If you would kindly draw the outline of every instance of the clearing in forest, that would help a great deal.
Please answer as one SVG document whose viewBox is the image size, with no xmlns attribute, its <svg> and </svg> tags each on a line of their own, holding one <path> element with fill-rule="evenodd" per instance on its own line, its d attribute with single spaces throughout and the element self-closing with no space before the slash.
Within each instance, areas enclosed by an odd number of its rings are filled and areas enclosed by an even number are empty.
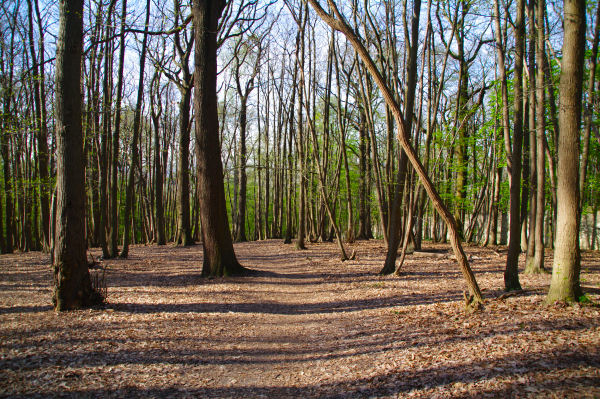
<svg viewBox="0 0 600 399">
<path fill-rule="evenodd" d="M 129 260 L 107 260 L 108 305 L 103 309 L 54 313 L 51 306 L 51 269 L 48 256 L 36 252 L 0 256 L 0 396 L 19 397 L 83 396 L 94 397 L 298 397 L 600 397 L 600 308 L 593 306 L 544 305 L 550 275 L 520 276 L 525 292 L 512 296 L 502 295 L 505 249 L 465 248 L 487 301 L 484 312 L 467 316 L 463 310 L 463 281 L 448 246 L 426 243 L 424 252 L 409 256 L 400 277 L 378 277 L 386 253 L 381 241 L 358 242 L 348 246 L 357 252 L 356 260 L 340 263 L 335 245 L 327 243 L 310 244 L 307 251 L 298 251 L 276 240 L 238 244 L 234 247 L 242 264 L 258 272 L 246 278 L 201 279 L 202 246 L 181 247 L 132 246 Z M 583 252 L 582 284 L 592 302 L 600 302 L 600 253 Z M 545 264 L 552 265 L 549 251 Z"/>
</svg>

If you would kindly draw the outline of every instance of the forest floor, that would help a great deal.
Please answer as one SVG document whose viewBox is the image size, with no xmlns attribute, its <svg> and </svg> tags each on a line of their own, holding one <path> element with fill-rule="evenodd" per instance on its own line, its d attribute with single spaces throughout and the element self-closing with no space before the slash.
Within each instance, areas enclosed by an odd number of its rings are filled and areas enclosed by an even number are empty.
<svg viewBox="0 0 600 399">
<path fill-rule="evenodd" d="M 600 397 L 600 307 L 593 305 L 544 304 L 550 275 L 520 276 L 524 291 L 514 296 L 502 295 L 505 248 L 465 248 L 486 299 L 485 311 L 471 315 L 464 313 L 462 277 L 447 245 L 424 243 L 424 252 L 408 256 L 401 277 L 378 277 L 386 251 L 382 241 L 358 242 L 347 246 L 357 252 L 356 260 L 340 263 L 335 244 L 309 244 L 309 250 L 299 252 L 277 240 L 258 242 L 235 244 L 236 253 L 244 265 L 259 272 L 251 276 L 222 279 L 201 279 L 202 247 L 133 246 L 128 260 L 107 260 L 101 263 L 107 268 L 108 302 L 105 308 L 61 313 L 52 311 L 49 257 L 38 252 L 0 256 L 0 396 L 15 397 L 341 397 L 417 397 L 421 398 L 522 397 Z M 591 301 L 600 304 L 600 252 L 583 252 L 582 283 Z M 546 266 L 551 267 L 551 252 L 547 251 Z"/>
</svg>

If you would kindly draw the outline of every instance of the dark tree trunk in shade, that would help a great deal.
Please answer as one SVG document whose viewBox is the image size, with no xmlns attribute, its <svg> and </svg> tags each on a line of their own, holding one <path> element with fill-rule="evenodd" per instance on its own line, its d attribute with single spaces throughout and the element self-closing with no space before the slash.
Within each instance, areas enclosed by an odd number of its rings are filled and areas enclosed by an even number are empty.
<svg viewBox="0 0 600 399">
<path fill-rule="evenodd" d="M 82 126 L 82 102 L 80 85 L 83 35 L 83 0 L 61 0 L 60 5 L 60 19 L 56 53 L 56 92 L 55 109 L 57 149 L 56 216 L 56 226 L 54 244 L 54 280 L 53 301 L 55 309 L 60 311 L 79 308 L 99 302 L 103 298 L 92 290 L 86 257 L 84 160 Z"/>
<path fill-rule="evenodd" d="M 227 214 L 223 181 L 223 169 L 219 136 L 216 87 L 217 81 L 217 40 L 218 20 L 225 5 L 225 1 L 213 0 L 193 0 L 193 15 L 195 42 L 194 63 L 195 67 L 194 108 L 196 120 L 195 127 L 198 189 L 203 242 L 203 276 L 223 276 L 239 274 L 245 270 L 237 260 L 233 247 Z"/>
<path fill-rule="evenodd" d="M 177 174 L 177 218 L 178 222 L 176 244 L 185 246 L 193 244 L 193 239 L 190 226 L 189 165 L 190 125 L 190 107 L 192 88 L 188 86 L 180 88 L 181 97 L 179 105 L 179 128 L 180 132 L 179 141 L 179 152 Z"/>
<path fill-rule="evenodd" d="M 508 291 L 521 289 L 518 273 L 518 263 L 520 251 L 521 231 L 521 225 L 520 221 L 521 215 L 521 167 L 523 128 L 523 95 L 522 80 L 524 49 L 524 0 L 517 0 L 517 13 L 515 25 L 515 39 L 516 43 L 515 66 L 514 89 L 514 122 L 511 177 L 510 184 L 510 228 L 509 245 L 504 276 L 505 288 Z"/>
<path fill-rule="evenodd" d="M 121 104 L 123 88 L 123 74 L 125 58 L 125 26 L 127 6 L 126 0 L 123 0 L 121 14 L 119 47 L 120 45 L 119 57 L 117 90 L 116 97 L 116 104 L 115 125 L 112 140 L 112 159 L 110 181 L 110 226 L 108 248 L 108 256 L 112 258 L 118 256 L 118 239 L 119 225 L 118 212 L 119 208 L 118 193 L 118 166 L 120 143 L 121 115 Z"/>
</svg>

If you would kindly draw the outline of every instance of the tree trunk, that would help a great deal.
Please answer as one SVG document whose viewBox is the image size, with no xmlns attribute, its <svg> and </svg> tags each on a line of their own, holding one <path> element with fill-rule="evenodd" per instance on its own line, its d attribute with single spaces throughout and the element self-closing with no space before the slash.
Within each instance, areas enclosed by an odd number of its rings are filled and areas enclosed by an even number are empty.
<svg viewBox="0 0 600 399">
<path fill-rule="evenodd" d="M 368 160 L 367 143 L 367 138 L 365 129 L 364 114 L 363 110 L 359 110 L 360 114 L 360 118 L 358 130 L 359 130 L 359 175 L 358 202 L 359 224 L 357 239 L 362 240 L 366 240 L 370 238 L 368 227 L 370 215 L 367 210 L 368 192 L 368 177 L 367 164 Z"/>
<path fill-rule="evenodd" d="M 518 273 L 518 263 L 520 251 L 521 205 L 521 164 L 523 129 L 523 92 L 522 87 L 523 79 L 522 75 L 523 69 L 524 47 L 524 0 L 517 0 L 517 14 L 515 24 L 515 40 L 516 44 L 514 86 L 514 122 L 511 175 L 510 184 L 510 230 L 509 245 L 504 275 L 505 291 L 521 290 Z"/>
<path fill-rule="evenodd" d="M 545 101 L 544 74 L 542 69 L 536 73 L 536 94 L 537 98 L 536 111 L 537 126 L 536 145 L 537 149 L 536 153 L 537 159 L 536 171 L 537 175 L 536 198 L 535 232 L 531 232 L 534 236 L 534 244 L 535 246 L 534 257 L 527 271 L 531 273 L 540 273 L 544 272 L 544 225 L 545 203 L 545 113 Z M 537 0 L 537 24 L 536 57 L 539 64 L 543 66 L 543 61 L 545 57 L 545 45 L 544 24 L 545 0 Z"/>
<path fill-rule="evenodd" d="M 560 79 L 560 111 L 559 115 L 560 133 L 558 143 L 558 182 L 557 193 L 558 199 L 556 245 L 554 257 L 551 283 L 547 298 L 547 302 L 562 301 L 582 301 L 580 279 L 579 220 L 578 216 L 579 204 L 579 131 L 581 111 L 586 22 L 584 0 L 564 0 L 564 30 L 562 67 Z"/>
<path fill-rule="evenodd" d="M 328 2 L 337 18 L 334 18 L 323 10 L 316 0 L 308 0 L 320 17 L 331 27 L 341 32 L 347 37 L 365 65 L 381 91 L 385 101 L 392 111 L 398 127 L 398 139 L 419 177 L 433 204 L 444 220 L 449 229 L 451 242 L 456 258 L 467 284 L 470 294 L 466 299 L 466 306 L 470 309 L 480 309 L 483 303 L 482 295 L 461 245 L 456 223 L 452 215 L 445 206 L 418 158 L 416 153 L 408 139 L 408 133 L 404 129 L 405 122 L 401 111 L 391 92 L 363 44 L 359 40 L 352 29 L 347 24 L 332 0 Z"/>
<path fill-rule="evenodd" d="M 163 197 L 163 178 L 161 156 L 160 131 L 160 119 L 162 112 L 161 92 L 160 91 L 160 76 L 158 71 L 155 72 L 156 86 L 156 91 L 154 95 L 151 95 L 151 113 L 154 130 L 153 140 L 154 154 L 154 197 L 155 217 L 156 221 L 155 226 L 155 236 L 157 245 L 166 245 L 164 212 Z"/>
<path fill-rule="evenodd" d="M 126 190 L 126 198 L 124 214 L 124 223 L 123 246 L 120 255 L 121 258 L 127 258 L 130 241 L 130 219 L 135 220 L 132 216 L 134 204 L 134 193 L 135 175 L 138 168 L 138 145 L 141 127 L 141 116 L 144 86 L 144 78 L 145 62 L 147 47 L 147 40 L 149 27 L 150 9 L 150 0 L 147 0 L 146 7 L 146 18 L 140 58 L 140 71 L 138 83 L 138 89 L 136 105 L 134 116 L 133 135 L 131 145 L 131 159 Z"/>
<path fill-rule="evenodd" d="M 82 103 L 80 83 L 83 35 L 83 0 L 61 0 L 60 5 L 60 19 L 56 55 L 56 99 L 55 104 L 57 151 L 57 207 L 54 255 L 54 281 L 53 302 L 55 310 L 61 311 L 75 309 L 95 304 L 101 301 L 102 297 L 92 289 L 86 257 L 85 224 L 85 181 L 84 172 L 82 123 L 81 118 Z"/>
<path fill-rule="evenodd" d="M 297 60 L 299 72 L 298 97 L 298 102 L 296 138 L 296 146 L 298 155 L 299 173 L 299 180 L 300 188 L 298 202 L 298 223 L 297 236 L 295 242 L 295 248 L 299 250 L 306 250 L 305 240 L 307 227 L 306 216 L 306 189 L 307 183 L 305 155 L 305 142 L 303 128 L 303 101 L 305 101 L 303 94 L 304 88 L 304 75 L 302 71 L 305 65 L 305 29 L 307 18 L 307 10 L 303 10 L 306 12 L 301 12 L 298 23 L 297 54 Z"/>
<path fill-rule="evenodd" d="M 588 91 L 588 99 L 585 111 L 585 126 L 583 136 L 583 140 L 580 175 L 579 174 L 580 204 L 580 219 L 583 212 L 583 208 L 585 195 L 585 184 L 589 154 L 590 140 L 590 135 L 593 123 L 593 114 L 596 101 L 595 82 L 598 50 L 600 35 L 600 5 L 596 5 L 596 10 L 594 34 L 590 60 Z"/>
<path fill-rule="evenodd" d="M 193 244 L 193 239 L 191 233 L 190 225 L 189 168 L 190 122 L 190 107 L 192 88 L 185 85 L 185 87 L 180 88 L 181 97 L 179 105 L 179 156 L 177 160 L 177 222 L 178 222 L 176 244 L 186 246 Z"/>
<path fill-rule="evenodd" d="M 49 250 L 49 218 L 48 156 L 47 133 L 44 79 L 44 66 L 43 62 L 38 62 L 35 49 L 33 34 L 33 12 L 32 1 L 28 0 L 28 23 L 29 45 L 33 67 L 33 74 L 35 114 L 37 121 L 37 155 L 39 179 L 40 183 L 39 192 L 39 196 L 42 225 L 42 246 L 45 251 Z M 44 53 L 43 39 L 44 33 L 41 29 L 39 32 L 40 42 L 39 56 L 41 61 L 43 61 Z M 36 1 L 36 10 L 40 9 Z"/>
<path fill-rule="evenodd" d="M 225 276 L 239 274 L 245 271 L 237 260 L 233 247 L 227 214 L 223 180 L 223 170 L 219 137 L 217 103 L 217 40 L 218 20 L 225 5 L 225 1 L 213 0 L 202 1 L 193 0 L 193 15 L 195 42 L 194 64 L 195 70 L 194 98 L 196 151 L 198 182 L 203 243 L 203 276 Z"/>
<path fill-rule="evenodd" d="M 108 193 L 110 182 L 109 153 L 108 155 L 110 138 L 111 122 L 112 78 L 113 62 L 113 46 L 112 41 L 107 40 L 114 30 L 112 27 L 112 20 L 113 8 L 117 0 L 112 0 L 108 9 L 107 25 L 104 35 L 105 42 L 103 51 L 104 63 L 104 77 L 102 85 L 103 94 L 102 105 L 102 124 L 99 163 L 100 180 L 99 184 L 100 196 L 100 235 L 99 239 L 102 252 L 104 258 L 109 258 L 110 255 L 107 243 L 107 228 L 109 225 L 109 214 Z"/>
<path fill-rule="evenodd" d="M 238 190 L 235 222 L 236 226 L 235 229 L 236 233 L 235 240 L 237 242 L 243 242 L 247 241 L 246 232 L 246 211 L 247 189 L 247 176 L 246 172 L 247 156 L 246 139 L 247 117 L 247 97 L 242 96 L 239 116 L 240 132 L 239 150 L 238 179 L 237 190 Z"/>
<path fill-rule="evenodd" d="M 112 140 L 112 153 L 110 203 L 110 232 L 108 252 L 108 256 L 112 258 L 118 256 L 118 237 L 119 227 L 118 210 L 119 206 L 118 195 L 118 167 L 120 142 L 121 116 L 121 105 L 123 86 L 123 74 L 125 58 L 125 23 L 126 19 L 127 1 L 123 0 L 121 14 L 121 28 L 119 46 L 120 46 L 116 103 L 115 128 Z"/>
<path fill-rule="evenodd" d="M 401 200 L 407 185 L 407 169 L 408 159 L 403 151 L 401 151 L 399 166 L 390 216 L 387 251 L 385 262 L 380 274 L 392 274 L 396 269 L 396 261 L 398 249 L 400 241 L 401 219 L 400 214 Z M 405 125 L 403 128 L 409 135 L 412 130 L 412 126 L 415 98 L 415 92 L 417 77 L 417 54 L 421 1 L 415 0 L 411 24 L 411 38 L 407 64 L 407 81 L 404 94 L 405 102 Z M 407 235 L 408 231 L 403 232 Z"/>
</svg>

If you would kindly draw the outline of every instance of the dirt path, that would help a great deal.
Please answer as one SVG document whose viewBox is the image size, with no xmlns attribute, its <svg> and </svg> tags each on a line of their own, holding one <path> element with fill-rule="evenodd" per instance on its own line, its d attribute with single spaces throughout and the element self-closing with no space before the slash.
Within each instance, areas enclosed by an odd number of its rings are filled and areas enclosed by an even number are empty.
<svg viewBox="0 0 600 399">
<path fill-rule="evenodd" d="M 445 256 L 446 246 L 427 246 L 442 253 L 409 257 L 402 278 L 380 277 L 376 274 L 383 262 L 383 243 L 375 241 L 353 244 L 359 255 L 355 261 L 340 263 L 334 244 L 311 244 L 309 250 L 298 252 L 276 240 L 235 245 L 242 264 L 259 272 L 251 277 L 209 280 L 200 278 L 201 247 L 132 247 L 130 260 L 108 260 L 109 306 L 105 309 L 54 314 L 49 305 L 51 276 L 46 256 L 38 253 L 0 256 L 0 396 L 177 397 L 423 397 L 598 397 L 600 393 L 600 308 L 545 306 L 543 302 L 550 276 L 522 276 L 525 294 L 500 299 L 504 258 L 487 249 L 466 248 L 487 301 L 485 313 L 467 317 L 462 310 L 462 280 L 453 261 Z M 588 253 L 584 255 L 583 279 L 591 300 L 600 301 L 600 254 Z"/>
</svg>

